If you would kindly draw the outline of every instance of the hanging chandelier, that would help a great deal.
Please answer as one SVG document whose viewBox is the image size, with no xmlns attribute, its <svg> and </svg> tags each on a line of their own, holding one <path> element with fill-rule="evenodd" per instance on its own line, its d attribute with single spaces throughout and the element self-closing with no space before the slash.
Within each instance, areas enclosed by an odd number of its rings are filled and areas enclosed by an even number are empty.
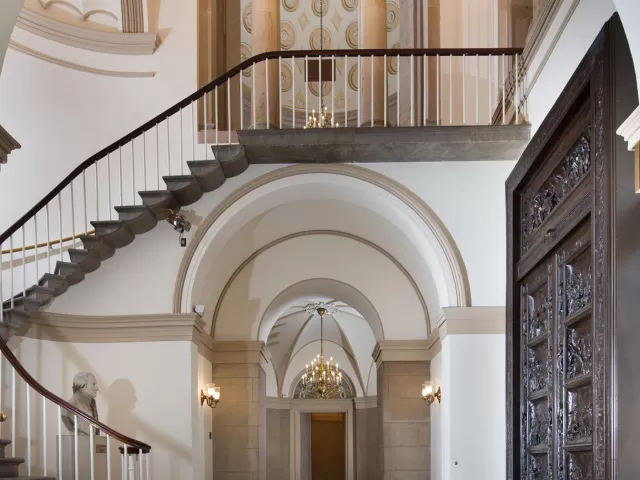
<svg viewBox="0 0 640 480">
<path fill-rule="evenodd" d="M 342 397 L 344 389 L 342 374 L 339 370 L 338 362 L 334 364 L 332 357 L 325 361 L 323 346 L 323 317 L 328 311 L 328 307 L 334 314 L 337 309 L 331 304 L 324 304 L 324 302 L 318 302 L 320 303 L 307 305 L 305 310 L 310 313 L 317 313 L 320 317 L 320 327 L 321 331 L 320 348 L 320 352 L 311 362 L 305 366 L 305 372 L 301 378 L 302 387 L 300 391 L 300 398 L 323 398 Z"/>
<path fill-rule="evenodd" d="M 322 60 L 319 55 L 318 64 L 318 73 L 319 93 L 321 105 L 320 106 L 320 110 L 317 118 L 315 109 L 312 109 L 312 115 L 309 116 L 308 123 L 303 127 L 304 129 L 311 128 L 316 128 L 339 127 L 337 121 L 334 126 L 334 119 L 329 115 L 328 110 L 323 101 L 323 84 L 321 72 L 321 64 Z M 323 8 L 324 0 L 320 0 L 320 51 L 322 51 L 324 47 L 323 14 Z M 331 77 L 333 80 L 333 71 Z"/>
</svg>

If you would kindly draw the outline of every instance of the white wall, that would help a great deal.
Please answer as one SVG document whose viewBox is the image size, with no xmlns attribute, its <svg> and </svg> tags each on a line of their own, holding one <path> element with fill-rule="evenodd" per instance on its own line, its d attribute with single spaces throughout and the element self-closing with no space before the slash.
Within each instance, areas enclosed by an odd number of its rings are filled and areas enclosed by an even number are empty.
<svg viewBox="0 0 640 480">
<path fill-rule="evenodd" d="M 118 343 L 100 344 L 56 342 L 17 337 L 11 339 L 12 349 L 27 371 L 46 388 L 64 399 L 70 398 L 73 375 L 80 371 L 94 372 L 100 388 L 97 399 L 100 420 L 117 431 L 152 445 L 150 461 L 152 478 L 165 480 L 186 479 L 201 480 L 200 473 L 205 464 L 201 459 L 202 449 L 195 451 L 194 435 L 201 425 L 195 423 L 201 413 L 198 397 L 197 348 L 193 343 L 185 341 L 173 342 Z M 40 458 L 41 397 L 32 394 L 32 436 L 33 440 L 32 459 Z M 55 433 L 57 429 L 57 415 L 53 404 L 49 404 L 47 411 L 48 450 L 49 466 L 55 465 Z M 26 433 L 24 401 L 18 403 L 16 414 L 22 427 L 17 429 L 19 437 L 17 456 L 27 456 L 24 440 Z M 10 410 L 10 376 L 5 362 L 3 375 L 2 408 Z M 24 398 L 25 392 L 24 385 L 20 379 L 18 383 L 20 396 Z M 3 437 L 8 436 L 8 425 L 3 432 Z M 119 455 L 112 454 L 115 464 Z"/>
<path fill-rule="evenodd" d="M 565 29 L 554 48 L 542 72 L 533 87 L 527 100 L 527 107 L 533 135 L 537 130 L 593 42 L 606 21 L 616 12 L 612 0 L 581 0 L 567 24 Z M 531 83 L 536 69 L 549 49 L 555 34 L 560 27 L 564 13 L 568 10 L 572 2 L 565 0 L 550 31 L 533 61 L 532 65 L 527 74 L 527 84 Z M 629 0 L 635 3 L 637 0 Z"/>
<path fill-rule="evenodd" d="M 8 47 L 9 40 L 15 24 L 18 14 L 24 3 L 24 0 L 3 0 L 0 6 L 0 74 L 2 70 L 5 54 Z"/>
<path fill-rule="evenodd" d="M 15 29 L 12 39 L 48 55 L 95 68 L 128 72 L 143 71 L 158 72 L 154 78 L 119 78 L 82 72 L 51 64 L 11 49 L 7 53 L 0 83 L 0 124 L 21 142 L 22 148 L 12 154 L 12 162 L 4 168 L 0 177 L 0 230 L 4 230 L 34 205 L 81 162 L 193 92 L 197 89 L 196 75 L 197 33 L 196 2 L 185 2 L 181 0 L 163 0 L 159 5 L 159 27 L 165 39 L 153 55 L 119 55 L 98 53 L 67 46 Z"/>
<path fill-rule="evenodd" d="M 506 477 L 505 447 L 506 441 L 506 427 L 504 402 L 505 394 L 505 335 L 482 334 L 480 335 L 447 335 L 442 342 L 442 414 L 443 461 L 442 478 L 449 480 L 494 480 Z"/>
</svg>

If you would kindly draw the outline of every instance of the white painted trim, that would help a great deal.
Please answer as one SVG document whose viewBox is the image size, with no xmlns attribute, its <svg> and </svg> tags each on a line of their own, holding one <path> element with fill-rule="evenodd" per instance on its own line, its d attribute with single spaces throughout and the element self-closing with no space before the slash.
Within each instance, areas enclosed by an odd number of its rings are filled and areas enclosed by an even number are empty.
<svg viewBox="0 0 640 480">
<path fill-rule="evenodd" d="M 215 364 L 259 364 L 266 373 L 268 368 L 272 368 L 271 363 L 271 354 L 263 341 L 221 341 L 211 340 L 209 347 L 212 353 L 211 361 Z"/>
<path fill-rule="evenodd" d="M 628 142 L 628 150 L 634 150 L 636 145 L 640 142 L 640 105 L 631 114 L 620 126 L 617 130 L 616 133 L 624 138 L 625 141 Z"/>
<path fill-rule="evenodd" d="M 20 52 L 50 63 L 81 72 L 113 77 L 128 78 L 151 78 L 155 76 L 157 72 L 130 72 L 99 69 L 67 61 L 41 52 L 15 41 L 11 40 L 8 47 Z"/>
<path fill-rule="evenodd" d="M 204 321 L 198 316 L 194 314 L 159 314 L 116 316 L 93 316 L 75 315 L 41 312 L 31 314 L 25 321 L 28 325 L 25 332 L 15 330 L 14 335 L 31 338 L 64 342 L 89 343 L 148 342 L 161 341 L 192 341 L 199 344 L 204 327 Z"/>
<path fill-rule="evenodd" d="M 7 158 L 12 150 L 21 148 L 21 145 L 0 125 L 0 164 L 7 163 Z"/>
<path fill-rule="evenodd" d="M 155 32 L 135 33 L 110 32 L 84 28 L 66 23 L 28 9 L 23 7 L 18 17 L 16 26 L 21 29 L 50 40 L 78 48 L 104 53 L 134 55 L 149 55 L 154 53 L 160 43 L 160 36 Z"/>
<path fill-rule="evenodd" d="M 354 416 L 353 401 L 350 399 L 306 399 L 302 400 L 297 399 L 291 400 L 290 415 L 290 480 L 301 480 L 301 450 L 300 413 L 307 413 L 332 412 L 344 412 L 346 419 L 346 433 L 347 437 L 346 442 L 346 480 L 354 480 L 354 451 L 355 447 L 354 442 Z"/>
<path fill-rule="evenodd" d="M 372 353 L 372 355 L 378 368 L 384 362 L 409 361 L 429 361 L 432 357 L 429 346 L 429 340 L 382 340 L 377 342 Z"/>
<path fill-rule="evenodd" d="M 505 319 L 505 307 L 445 307 L 438 317 L 436 322 L 439 332 L 440 341 L 448 335 L 457 334 L 505 334 L 506 330 Z"/>
</svg>

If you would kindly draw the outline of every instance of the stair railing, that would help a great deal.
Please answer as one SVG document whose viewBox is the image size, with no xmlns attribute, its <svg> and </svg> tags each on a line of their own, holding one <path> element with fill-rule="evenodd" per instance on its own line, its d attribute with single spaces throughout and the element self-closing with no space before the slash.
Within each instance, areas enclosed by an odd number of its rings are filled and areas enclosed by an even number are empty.
<svg viewBox="0 0 640 480">
<path fill-rule="evenodd" d="M 152 448 L 145 443 L 131 438 L 116 431 L 73 406 L 44 387 L 28 373 L 4 340 L 0 337 L 0 350 L 2 354 L 0 365 L 0 386 L 4 386 L 2 376 L 9 370 L 10 398 L 10 408 L 6 410 L 5 388 L 0 388 L 0 420 L 10 425 L 11 450 L 10 455 L 14 458 L 19 454 L 24 460 L 27 475 L 55 476 L 59 480 L 73 480 L 103 478 L 118 480 L 150 480 L 149 455 Z M 62 417 L 64 412 L 68 418 L 73 418 L 73 435 L 64 435 Z M 79 429 L 80 422 L 87 422 L 89 431 L 87 436 Z M 24 423 L 26 432 L 21 432 L 18 427 Z M 19 386 L 17 376 L 24 382 Z M 2 434 L 7 435 L 6 428 L 2 428 Z M 102 462 L 96 459 L 102 454 Z M 38 395 L 32 399 L 32 392 Z"/>
</svg>

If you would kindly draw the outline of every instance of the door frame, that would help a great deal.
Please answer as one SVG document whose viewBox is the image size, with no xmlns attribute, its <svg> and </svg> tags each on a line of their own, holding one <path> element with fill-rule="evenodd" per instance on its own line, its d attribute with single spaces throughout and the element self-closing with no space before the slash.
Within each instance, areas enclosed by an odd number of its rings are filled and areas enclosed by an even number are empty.
<svg viewBox="0 0 640 480">
<path fill-rule="evenodd" d="M 301 443 L 301 413 L 345 413 L 346 449 L 345 476 L 346 480 L 354 480 L 354 411 L 352 399 L 292 399 L 290 409 L 290 480 L 302 480 Z"/>
</svg>

